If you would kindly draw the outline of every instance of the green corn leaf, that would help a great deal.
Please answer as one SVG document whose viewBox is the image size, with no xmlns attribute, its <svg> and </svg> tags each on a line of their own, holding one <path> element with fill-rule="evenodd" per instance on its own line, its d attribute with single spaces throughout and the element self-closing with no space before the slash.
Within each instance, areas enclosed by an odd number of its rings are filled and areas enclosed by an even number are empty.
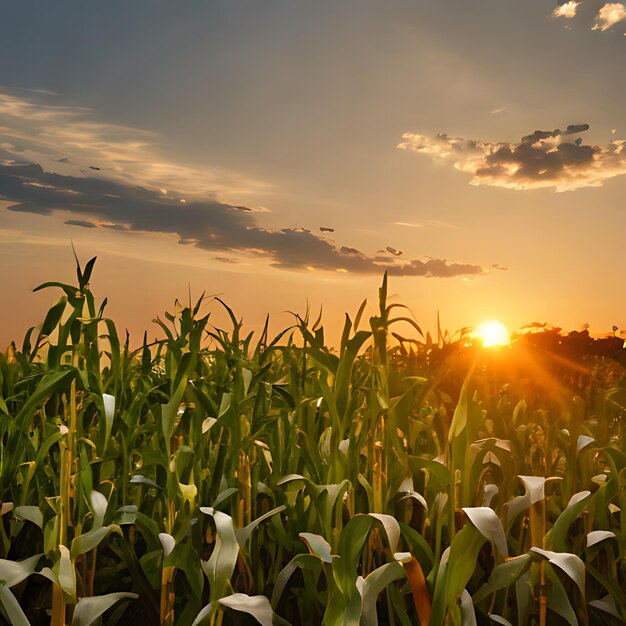
<svg viewBox="0 0 626 626">
<path fill-rule="evenodd" d="M 276 609 L 286 586 L 292 575 L 298 568 L 316 571 L 320 571 L 320 559 L 316 556 L 312 554 L 298 554 L 282 569 L 276 577 L 271 599 L 271 606 Z"/>
<path fill-rule="evenodd" d="M 586 547 L 589 548 L 607 539 L 614 538 L 617 536 L 612 531 L 596 530 L 598 531 L 593 531 L 587 534 Z"/>
<path fill-rule="evenodd" d="M 111 524 L 111 525 L 91 530 L 77 537 L 72 541 L 71 550 L 71 556 L 74 561 L 79 556 L 88 552 L 96 547 L 112 532 L 122 535 L 121 527 L 115 524 Z"/>
<path fill-rule="evenodd" d="M 565 509 L 557 519 L 546 537 L 546 546 L 549 548 L 558 552 L 566 552 L 570 547 L 568 543 L 568 534 L 571 524 L 589 507 L 593 500 L 592 492 L 584 491 L 573 495 Z"/>
<path fill-rule="evenodd" d="M 194 594 L 196 598 L 200 599 L 202 595 L 204 582 L 203 578 L 202 569 L 199 556 L 191 544 L 187 543 L 180 543 L 175 545 L 169 554 L 165 558 L 163 562 L 164 567 L 171 566 L 183 571 L 191 589 L 192 594 Z"/>
<path fill-rule="evenodd" d="M 105 432 L 103 453 L 106 452 L 111 436 L 115 412 L 116 401 L 114 396 L 109 394 L 102 394 L 102 400 L 104 408 L 105 418 Z"/>
<path fill-rule="evenodd" d="M 556 574 L 548 566 L 545 573 L 547 578 L 551 584 L 551 588 L 547 604 L 549 608 L 565 619 L 570 626 L 579 626 L 579 621 L 571 604 L 570 599 L 565 589 Z"/>
<path fill-rule="evenodd" d="M 210 586 L 210 595 L 212 603 L 225 596 L 233 574 L 239 553 L 239 546 L 236 537 L 232 518 L 226 514 L 208 507 L 201 507 L 200 511 L 212 517 L 215 523 L 217 534 L 217 540 L 212 554 L 208 561 L 202 563 L 203 570 L 208 579 Z"/>
<path fill-rule="evenodd" d="M 260 516 L 249 524 L 243 528 L 235 528 L 235 534 L 240 547 L 243 548 L 254 530 L 258 527 L 261 522 L 285 510 L 287 506 L 281 505 Z"/>
<path fill-rule="evenodd" d="M 570 553 L 556 552 L 541 549 L 532 546 L 530 552 L 537 554 L 546 559 L 552 564 L 558 567 L 574 581 L 584 596 L 585 592 L 585 567 L 583 561 L 576 555 Z"/>
<path fill-rule="evenodd" d="M 219 599 L 220 605 L 225 606 L 231 609 L 249 614 L 259 623 L 263 626 L 273 626 L 274 615 L 268 598 L 264 596 L 252 596 L 242 593 L 236 593 Z"/>
<path fill-rule="evenodd" d="M 75 607 L 72 622 L 72 626 L 90 626 L 104 614 L 109 609 L 119 602 L 126 599 L 136 599 L 140 596 L 136 594 L 127 592 L 117 592 L 98 596 L 81 598 Z"/>
<path fill-rule="evenodd" d="M 56 572 L 58 577 L 59 585 L 63 592 L 73 599 L 76 593 L 76 578 L 74 566 L 70 556 L 70 552 L 67 547 L 61 544 L 59 547 L 60 557 L 56 565 Z"/>
<path fill-rule="evenodd" d="M 621 615 L 617 607 L 614 597 L 609 594 L 601 599 L 589 601 L 589 605 L 598 609 L 618 619 L 618 620 L 623 619 L 624 615 Z"/>
<path fill-rule="evenodd" d="M 17 506 L 14 511 L 14 515 L 16 519 L 26 521 L 30 521 L 41 529 L 43 526 L 43 515 L 39 507 L 35 506 Z"/>
<path fill-rule="evenodd" d="M 21 561 L 16 561 L 0 559 L 0 583 L 8 587 L 12 587 L 19 584 L 29 576 L 34 573 L 37 565 L 43 554 L 41 553 Z"/>
<path fill-rule="evenodd" d="M 477 626 L 476 615 L 472 599 L 468 591 L 464 589 L 461 594 L 460 600 L 461 620 L 462 618 L 461 626 Z"/>
<path fill-rule="evenodd" d="M 487 539 L 472 525 L 466 525 L 455 536 L 451 545 L 442 555 L 440 567 L 438 572 L 433 595 L 433 601 L 430 624 L 432 626 L 444 624 L 449 610 L 454 610 L 460 597 L 475 569 L 479 551 Z"/>
<path fill-rule="evenodd" d="M 332 563 L 331 547 L 329 543 L 322 537 L 312 533 L 304 532 L 299 534 L 300 538 L 305 542 L 311 554 L 319 558 L 322 562 L 330 564 Z"/>
<path fill-rule="evenodd" d="M 92 490 L 89 494 L 89 505 L 93 515 L 93 523 L 92 530 L 97 530 L 102 528 L 108 504 L 106 497 L 98 491 Z"/>
<path fill-rule="evenodd" d="M 9 588 L 5 584 L 0 584 L 0 601 L 11 626 L 30 626 L 30 622 L 24 613 L 17 600 Z"/>
<path fill-rule="evenodd" d="M 524 574 L 529 570 L 532 562 L 532 557 L 528 554 L 508 559 L 503 563 L 496 566 L 492 571 L 487 582 L 480 587 L 473 597 L 473 601 L 477 604 L 490 595 L 501 589 L 505 588 L 513 584 Z"/>
<path fill-rule="evenodd" d="M 488 507 L 465 507 L 463 510 L 473 524 L 482 535 L 492 543 L 502 559 L 508 558 L 508 548 L 505 533 L 500 520 L 494 511 Z"/>
<path fill-rule="evenodd" d="M 360 583 L 362 599 L 362 605 L 360 622 L 361 626 L 378 626 L 378 620 L 376 608 L 376 602 L 379 595 L 392 581 L 405 579 L 405 574 L 404 569 L 401 564 L 397 562 L 393 562 L 381 566 L 372 572 Z"/>
</svg>

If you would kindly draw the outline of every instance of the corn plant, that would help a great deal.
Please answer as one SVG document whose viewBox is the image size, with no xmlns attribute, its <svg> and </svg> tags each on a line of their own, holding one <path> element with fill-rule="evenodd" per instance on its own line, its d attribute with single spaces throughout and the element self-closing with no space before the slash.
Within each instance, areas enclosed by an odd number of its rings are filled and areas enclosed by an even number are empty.
<svg viewBox="0 0 626 626">
<path fill-rule="evenodd" d="M 203 296 L 154 319 L 162 338 L 152 342 L 123 339 L 90 288 L 95 258 L 83 267 L 77 262 L 77 284 L 45 283 L 36 289 L 54 289 L 61 295 L 40 324 L 0 355 L 0 622 L 21 625 L 139 624 L 235 626 L 253 623 L 311 625 L 621 624 L 626 623 L 626 511 L 625 371 L 605 358 L 571 366 L 588 373 L 589 386 L 569 385 L 543 357 L 517 345 L 491 353 L 440 331 L 435 342 L 399 303 L 389 303 L 386 275 L 380 288 L 376 311 L 366 319 L 367 301 L 346 322 L 336 350 L 327 345 L 322 321 L 295 314 L 293 325 L 270 337 L 269 320 L 257 338 L 222 300 Z M 210 320 L 215 307 L 227 311 L 228 328 L 215 327 Z M 530 382 L 515 369 L 528 361 L 538 375 Z"/>
</svg>

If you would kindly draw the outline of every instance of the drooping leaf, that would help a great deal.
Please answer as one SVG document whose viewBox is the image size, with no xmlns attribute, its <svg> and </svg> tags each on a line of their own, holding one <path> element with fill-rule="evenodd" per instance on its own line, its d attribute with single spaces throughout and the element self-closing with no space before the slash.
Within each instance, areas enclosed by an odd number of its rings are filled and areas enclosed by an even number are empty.
<svg viewBox="0 0 626 626">
<path fill-rule="evenodd" d="M 218 603 L 231 609 L 249 614 L 259 623 L 263 626 L 273 626 L 274 615 L 268 598 L 260 595 L 252 596 L 242 593 L 236 593 L 220 599 Z"/>
<path fill-rule="evenodd" d="M 591 532 L 587 534 L 587 539 L 586 544 L 587 548 L 591 547 L 607 539 L 614 538 L 617 536 L 611 531 L 601 530 L 591 531 Z"/>
<path fill-rule="evenodd" d="M 120 601 L 126 599 L 138 599 L 138 594 L 127 592 L 116 592 L 98 596 L 81 598 L 75 607 L 72 622 L 72 626 L 89 626 L 97 620 L 110 608 Z"/>
<path fill-rule="evenodd" d="M 0 559 L 0 584 L 4 584 L 8 587 L 12 587 L 19 584 L 29 576 L 34 573 L 37 565 L 43 554 L 41 553 L 21 561 L 16 561 Z"/>
<path fill-rule="evenodd" d="M 613 596 L 609 594 L 601 599 L 589 601 L 589 605 L 599 609 L 618 619 L 618 620 L 624 618 L 620 614 Z"/>
<path fill-rule="evenodd" d="M 585 590 L 585 567 L 583 562 L 577 555 L 569 553 L 548 551 L 533 546 L 530 551 L 540 555 L 554 565 L 558 567 L 570 577 L 576 584 L 584 596 Z"/>
<path fill-rule="evenodd" d="M 35 506 L 26 505 L 16 507 L 14 511 L 14 515 L 17 519 L 31 522 L 40 528 L 43 528 L 43 515 L 39 507 Z"/>
<path fill-rule="evenodd" d="M 300 538 L 305 542 L 311 554 L 317 557 L 322 561 L 326 563 L 332 563 L 331 547 L 325 539 L 319 535 L 311 533 L 304 532 L 299 534 Z"/>
<path fill-rule="evenodd" d="M 492 543 L 503 559 L 508 558 L 508 548 L 505 533 L 499 518 L 491 508 L 487 507 L 466 507 L 462 509 L 475 527 L 480 531 L 482 535 Z"/>
<path fill-rule="evenodd" d="M 166 533 L 159 533 L 159 538 L 163 548 L 163 555 L 166 559 L 172 552 L 176 546 L 176 542 L 174 538 L 170 534 Z"/>
<path fill-rule="evenodd" d="M 72 541 L 71 550 L 71 555 L 74 560 L 79 556 L 88 552 L 99 545 L 110 533 L 114 532 L 121 535 L 122 533 L 121 529 L 117 524 L 112 524 L 105 527 L 101 527 L 94 530 L 91 530 L 77 537 Z"/>
<path fill-rule="evenodd" d="M 0 583 L 0 602 L 10 622 L 11 626 L 30 626 L 30 623 L 23 611 L 14 595 L 6 585 Z"/>
</svg>

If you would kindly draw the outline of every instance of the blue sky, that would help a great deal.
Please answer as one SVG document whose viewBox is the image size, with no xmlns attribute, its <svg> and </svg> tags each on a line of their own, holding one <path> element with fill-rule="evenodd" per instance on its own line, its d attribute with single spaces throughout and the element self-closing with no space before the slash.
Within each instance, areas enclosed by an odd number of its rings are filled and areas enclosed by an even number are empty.
<svg viewBox="0 0 626 626">
<path fill-rule="evenodd" d="M 624 324 L 625 296 L 615 287 L 623 267 L 625 159 L 620 141 L 626 137 L 623 66 L 626 42 L 620 3 L 591 2 L 555 4 L 550 2 L 468 1 L 189 1 L 29 2 L 0 2 L 0 264 L 15 305 L 0 314 L 0 342 L 19 335 L 50 305 L 50 295 L 29 293 L 38 282 L 72 275 L 71 239 L 84 258 L 97 253 L 96 292 L 109 296 L 113 316 L 137 334 L 190 285 L 195 292 L 221 293 L 254 328 L 268 311 L 281 323 L 286 311 L 324 304 L 328 325 L 339 324 L 341 311 L 354 311 L 365 296 L 373 301 L 383 270 L 389 269 L 396 298 L 410 305 L 424 326 L 432 328 L 437 309 L 450 330 L 496 316 L 512 327 L 539 320 L 574 329 L 587 322 L 599 333 Z M 29 163 L 28 181 L 14 168 Z"/>
</svg>

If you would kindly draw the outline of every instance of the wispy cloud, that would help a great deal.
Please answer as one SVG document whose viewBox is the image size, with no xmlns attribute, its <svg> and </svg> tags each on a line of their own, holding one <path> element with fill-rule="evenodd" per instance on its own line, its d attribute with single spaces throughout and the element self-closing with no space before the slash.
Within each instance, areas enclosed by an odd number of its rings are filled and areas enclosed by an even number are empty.
<svg viewBox="0 0 626 626">
<path fill-rule="evenodd" d="M 405 222 L 393 222 L 394 225 L 402 226 L 406 227 L 415 228 L 420 229 L 418 228 L 423 228 L 422 224 L 411 223 Z"/>
<path fill-rule="evenodd" d="M 439 134 L 434 137 L 406 132 L 398 148 L 427 155 L 437 161 L 453 165 L 456 169 L 471 175 L 471 184 L 493 186 L 519 190 L 546 188 L 561 191 L 600 186 L 607 180 L 626 173 L 626 140 L 612 140 L 605 147 L 583 144 L 581 137 L 571 141 L 570 136 L 577 135 L 590 128 L 587 124 L 569 125 L 565 130 L 537 131 L 524 137 L 519 143 L 497 142 L 451 137 L 446 134 Z"/>
<path fill-rule="evenodd" d="M 0 140 L 5 151 L 21 158 L 42 164 L 49 171 L 75 176 L 99 174 L 108 178 L 135 184 L 185 196 L 213 196 L 223 199 L 262 194 L 270 189 L 269 185 L 241 174 L 216 167 L 192 167 L 178 163 L 167 157 L 159 147 L 157 135 L 148 131 L 121 125 L 99 122 L 91 109 L 59 104 L 53 93 L 30 90 L 41 95 L 36 100 L 11 91 L 0 92 Z"/>
<path fill-rule="evenodd" d="M 601 7 L 596 16 L 593 30 L 606 31 L 614 25 L 626 19 L 626 9 L 623 3 L 607 3 Z"/>
<path fill-rule="evenodd" d="M 561 17 L 571 19 L 575 17 L 580 3 L 573 0 L 571 0 L 561 4 L 555 8 L 552 15 L 555 17 Z"/>
</svg>

